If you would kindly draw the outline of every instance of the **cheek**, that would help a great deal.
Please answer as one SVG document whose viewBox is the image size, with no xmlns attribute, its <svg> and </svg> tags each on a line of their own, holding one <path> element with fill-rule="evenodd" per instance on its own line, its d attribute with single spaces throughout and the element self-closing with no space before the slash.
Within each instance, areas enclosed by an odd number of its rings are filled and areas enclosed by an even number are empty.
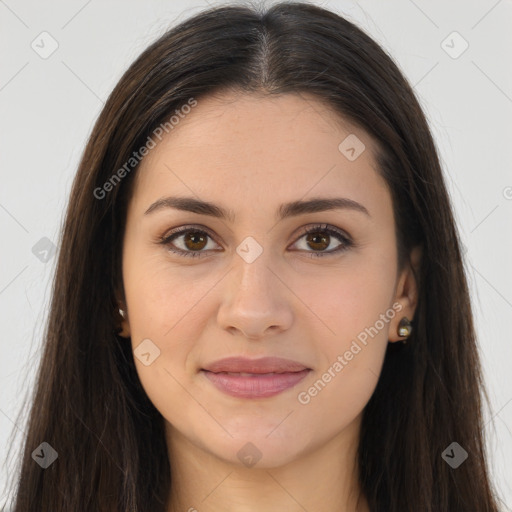
<svg viewBox="0 0 512 512">
<path fill-rule="evenodd" d="M 183 387 L 189 378 L 188 374 L 196 371 L 197 343 L 213 313 L 211 302 L 215 285 L 220 277 L 213 272 L 201 272 L 194 266 L 180 268 L 161 256 L 157 257 L 134 253 L 126 258 L 125 273 L 125 290 L 129 313 L 132 347 L 134 351 L 134 362 L 143 387 L 151 400 L 160 411 L 166 411 L 170 414 L 178 414 L 186 404 L 187 393 L 183 393 Z M 146 366 L 137 356 L 143 341 L 157 356 L 151 364 Z"/>
<path fill-rule="evenodd" d="M 166 258 L 164 254 L 159 251 L 150 254 L 139 251 L 140 255 L 135 252 L 127 256 L 124 268 L 125 289 L 129 312 L 132 335 L 136 337 L 151 335 L 167 344 L 169 339 L 177 332 L 184 329 L 195 329 L 199 327 L 201 320 L 205 321 L 204 315 L 199 315 L 197 306 L 213 287 L 218 279 L 213 272 L 204 272 L 193 266 L 179 265 Z"/>
<path fill-rule="evenodd" d="M 305 436 L 313 439 L 317 437 L 320 429 L 324 438 L 333 437 L 353 423 L 361 414 L 374 392 L 378 379 L 381 356 L 378 350 L 372 350 L 372 354 L 361 352 L 354 356 L 353 360 L 341 362 L 336 360 L 322 371 L 318 372 L 308 386 L 297 389 L 297 411 L 296 418 L 302 418 L 301 426 Z"/>
<path fill-rule="evenodd" d="M 340 288 L 335 297 L 330 295 L 330 304 L 336 305 L 324 319 L 334 333 L 315 337 L 315 347 L 320 357 L 312 379 L 297 388 L 295 395 L 299 409 L 304 417 L 314 419 L 314 423 L 306 421 L 304 427 L 310 430 L 309 434 L 314 437 L 318 424 L 323 425 L 325 435 L 332 435 L 348 425 L 360 414 L 368 402 L 376 387 L 387 348 L 389 323 L 395 311 L 388 307 L 387 294 L 376 294 L 370 282 L 364 285 L 355 277 L 351 282 L 353 292 Z"/>
<path fill-rule="evenodd" d="M 315 378 L 299 388 L 296 395 L 299 405 L 309 410 L 309 414 L 328 425 L 335 426 L 349 422 L 360 413 L 372 395 L 378 380 L 388 342 L 388 335 L 390 323 L 397 313 L 390 303 L 392 297 L 394 280 L 393 251 L 390 258 L 369 258 L 357 268 L 352 267 L 333 273 L 328 287 L 309 295 L 309 303 L 329 330 L 322 329 L 324 336 L 315 335 L 316 350 L 321 354 L 321 361 L 316 369 Z"/>
<path fill-rule="evenodd" d="M 152 403 L 168 420 L 180 418 L 184 411 L 194 407 L 194 403 L 187 392 L 189 364 L 194 363 L 190 357 L 201 331 L 204 327 L 205 312 L 202 308 L 201 298 L 207 291 L 205 283 L 195 283 L 161 265 L 141 264 L 138 268 L 139 276 L 125 290 L 129 309 L 132 346 L 136 370 L 144 390 Z M 144 342 L 148 345 L 150 354 L 153 350 L 157 356 L 146 366 L 144 359 L 137 356 Z"/>
<path fill-rule="evenodd" d="M 389 311 L 394 291 L 394 269 L 392 256 L 384 258 L 370 255 L 364 258 L 354 258 L 342 267 L 329 269 L 329 273 L 315 281 L 301 277 L 296 288 L 312 311 L 323 325 L 321 332 L 326 336 L 316 336 L 320 343 L 325 339 L 325 346 L 321 349 L 332 356 L 336 352 L 344 351 L 349 348 L 351 340 L 355 339 L 361 334 L 360 339 L 364 340 L 364 332 L 371 339 L 387 341 L 389 321 L 394 315 L 394 310 Z M 377 323 L 377 333 L 371 328 Z M 388 315 L 384 320 L 384 324 L 381 320 L 388 311 Z M 368 329 L 373 333 L 368 335 Z"/>
</svg>

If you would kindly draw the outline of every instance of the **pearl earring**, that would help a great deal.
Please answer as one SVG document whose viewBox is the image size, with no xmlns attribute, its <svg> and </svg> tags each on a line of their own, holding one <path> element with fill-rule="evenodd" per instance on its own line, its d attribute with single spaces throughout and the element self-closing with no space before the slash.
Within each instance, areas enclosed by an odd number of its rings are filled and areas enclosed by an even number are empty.
<svg viewBox="0 0 512 512">
<path fill-rule="evenodd" d="M 397 329 L 398 335 L 405 338 L 409 337 L 412 331 L 412 327 L 411 323 L 407 317 L 403 317 L 400 321 Z M 401 341 L 405 344 L 407 342 L 407 338 Z"/>
</svg>

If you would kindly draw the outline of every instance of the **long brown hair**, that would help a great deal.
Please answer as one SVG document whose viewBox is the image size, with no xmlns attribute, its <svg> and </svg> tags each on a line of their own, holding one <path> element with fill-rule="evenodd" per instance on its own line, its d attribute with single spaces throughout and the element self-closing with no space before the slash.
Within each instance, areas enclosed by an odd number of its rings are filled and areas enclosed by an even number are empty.
<svg viewBox="0 0 512 512">
<path fill-rule="evenodd" d="M 228 89 L 272 95 L 307 92 L 328 103 L 334 111 L 363 128 L 378 141 L 377 167 L 392 191 L 400 270 L 414 245 L 423 246 L 423 258 L 418 272 L 419 294 L 413 332 L 407 344 L 389 344 L 379 382 L 364 411 L 358 456 L 360 482 L 372 512 L 426 511 L 431 512 L 497 512 L 497 502 L 487 469 L 481 408 L 485 397 L 467 282 L 456 226 L 439 159 L 425 116 L 408 82 L 385 51 L 357 26 L 335 13 L 307 3 L 279 3 L 265 9 L 248 5 L 226 5 L 205 10 L 174 27 L 149 46 L 126 71 L 108 99 L 90 135 L 74 181 L 63 228 L 42 355 L 28 419 L 15 496 L 14 512 L 122 512 L 165 511 L 172 481 L 164 434 L 164 421 L 143 390 L 135 369 L 131 346 L 113 331 L 117 321 L 116 292 L 122 293 L 121 252 L 127 208 L 137 167 L 128 168 L 119 181 L 104 187 L 161 124 L 193 98 Z M 31 455 L 45 441 L 59 454 L 57 460 L 44 470 Z M 441 453 L 455 441 L 469 454 L 456 470 L 444 460 Z"/>
</svg>

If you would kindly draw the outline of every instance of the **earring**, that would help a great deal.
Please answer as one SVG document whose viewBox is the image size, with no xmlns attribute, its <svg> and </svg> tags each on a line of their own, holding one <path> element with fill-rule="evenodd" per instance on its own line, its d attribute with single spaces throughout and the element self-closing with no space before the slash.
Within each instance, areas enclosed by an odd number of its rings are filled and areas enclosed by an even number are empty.
<svg viewBox="0 0 512 512">
<path fill-rule="evenodd" d="M 122 326 L 122 321 L 117 320 L 116 323 L 117 324 L 115 330 L 114 329 L 115 334 L 116 334 L 122 337 L 128 337 L 129 332 L 127 329 L 125 332 L 125 329 L 123 325 Z M 126 313 L 123 309 L 119 308 L 118 307 L 118 311 L 122 319 L 126 319 Z"/>
<path fill-rule="evenodd" d="M 412 327 L 411 323 L 407 317 L 403 317 L 400 321 L 397 329 L 398 335 L 405 338 L 409 337 L 412 331 Z M 402 340 L 403 344 L 407 343 L 407 339 Z"/>
</svg>

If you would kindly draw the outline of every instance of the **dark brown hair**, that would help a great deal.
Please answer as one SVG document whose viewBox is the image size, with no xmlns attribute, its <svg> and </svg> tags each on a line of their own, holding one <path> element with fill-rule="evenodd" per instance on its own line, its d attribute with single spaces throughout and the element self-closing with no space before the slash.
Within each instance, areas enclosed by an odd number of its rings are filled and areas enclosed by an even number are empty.
<svg viewBox="0 0 512 512">
<path fill-rule="evenodd" d="M 127 210 L 137 166 L 101 198 L 94 194 L 146 141 L 156 127 L 192 98 L 229 90 L 270 95 L 307 92 L 326 102 L 335 113 L 365 129 L 378 143 L 377 166 L 391 190 L 395 217 L 400 270 L 414 245 L 423 247 L 423 257 L 418 271 L 419 295 L 409 344 L 389 344 L 378 385 L 364 411 L 358 458 L 360 484 L 373 512 L 497 512 L 497 506 L 486 463 L 481 406 L 485 397 L 467 282 L 456 226 L 439 159 L 424 113 L 406 79 L 386 52 L 357 26 L 335 13 L 307 3 L 279 3 L 267 9 L 246 5 L 226 5 L 203 11 L 174 27 L 149 46 L 126 71 L 108 99 L 90 135 L 74 181 L 63 227 L 42 356 L 27 423 L 27 433 L 17 478 L 14 512 L 144 512 L 164 512 L 172 482 L 164 434 L 164 421 L 143 390 L 135 368 L 131 346 L 113 331 L 117 321 L 116 292 L 122 293 L 121 252 Z M 30 456 L 44 440 L 58 452 L 58 460 L 44 470 Z M 470 454 L 456 470 L 444 461 L 441 454 L 454 440 Z"/>
</svg>

